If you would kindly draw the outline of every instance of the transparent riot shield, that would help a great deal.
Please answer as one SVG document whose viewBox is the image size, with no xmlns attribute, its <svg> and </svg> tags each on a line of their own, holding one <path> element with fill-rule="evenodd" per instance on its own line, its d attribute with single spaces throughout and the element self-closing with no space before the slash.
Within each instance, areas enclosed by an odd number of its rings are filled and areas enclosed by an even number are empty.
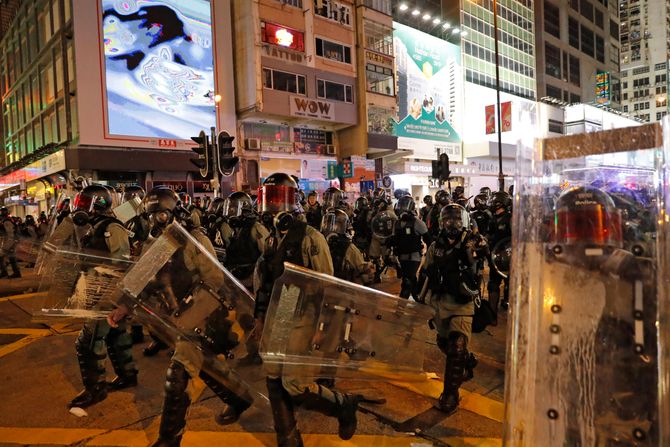
<svg viewBox="0 0 670 447">
<path fill-rule="evenodd" d="M 667 436 L 661 433 L 662 420 L 658 405 L 668 398 L 666 393 L 659 394 L 659 341 L 668 342 L 659 336 L 658 305 L 669 300 L 667 288 L 662 286 L 669 276 L 666 259 L 669 247 L 662 234 L 667 222 L 666 206 L 668 187 L 667 147 L 663 149 L 661 126 L 652 124 L 643 126 L 549 139 L 522 142 L 519 147 L 515 193 L 511 278 L 512 321 L 509 327 L 506 384 L 506 410 L 504 440 L 506 446 L 551 446 L 637 447 L 670 445 Z"/>
<path fill-rule="evenodd" d="M 160 237 L 148 243 L 139 260 L 128 272 L 120 283 L 124 294 L 121 303 L 130 308 L 138 319 L 150 329 L 152 333 L 176 348 L 175 355 L 194 366 L 195 370 L 202 371 L 249 403 L 262 409 L 267 406 L 265 386 L 265 374 L 257 359 L 258 348 L 254 343 L 254 300 L 249 291 L 231 274 L 221 266 L 211 249 L 211 244 L 204 234 L 191 233 L 175 222 L 167 227 Z"/>
<path fill-rule="evenodd" d="M 38 296 L 31 301 L 30 308 L 34 318 L 43 320 L 47 317 L 53 317 L 78 319 L 105 318 L 113 308 L 112 303 L 118 301 L 121 295 L 119 283 L 128 269 L 133 263 L 130 259 L 110 259 L 109 254 L 90 250 L 74 250 L 50 246 L 46 250 L 39 278 Z"/>
<path fill-rule="evenodd" d="M 39 252 L 41 247 L 41 243 L 35 239 L 24 237 L 20 237 L 16 244 L 15 255 L 18 261 L 26 263 L 30 265 L 34 265 L 37 263 Z"/>
<path fill-rule="evenodd" d="M 424 380 L 423 362 L 428 340 L 431 336 L 428 322 L 433 316 L 432 308 L 372 289 L 286 263 L 284 273 L 275 283 L 265 322 L 261 350 L 265 368 L 275 375 L 307 377 L 346 377 L 379 379 Z"/>
</svg>

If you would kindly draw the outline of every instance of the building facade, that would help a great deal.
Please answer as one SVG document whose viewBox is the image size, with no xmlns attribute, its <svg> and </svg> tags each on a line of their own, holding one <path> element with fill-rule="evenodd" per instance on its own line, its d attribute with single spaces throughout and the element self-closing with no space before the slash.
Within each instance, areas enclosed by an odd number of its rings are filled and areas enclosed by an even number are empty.
<svg viewBox="0 0 670 447">
<path fill-rule="evenodd" d="M 28 0 L 22 2 L 0 45 L 0 92 L 2 96 L 2 169 L 0 173 L 0 188 L 4 201 L 19 215 L 48 210 L 58 189 L 77 176 L 115 186 L 137 183 L 148 188 L 160 184 L 197 195 L 211 193 L 208 182 L 193 175 L 196 169 L 188 160 L 193 157 L 191 137 L 197 135 L 201 126 L 235 130 L 233 71 L 229 64 L 214 62 L 232 60 L 229 0 L 193 0 L 186 4 L 167 0 L 161 4 L 148 6 L 110 0 Z"/>
<path fill-rule="evenodd" d="M 670 2 L 666 0 L 620 0 L 621 38 L 621 70 L 623 110 L 646 121 L 658 121 L 668 113 L 668 61 L 670 57 Z"/>
<path fill-rule="evenodd" d="M 537 85 L 538 97 L 550 97 L 568 103 L 602 104 L 616 109 L 620 109 L 621 87 L 619 76 L 619 57 L 620 53 L 618 8 L 616 2 L 612 0 L 544 0 L 535 2 L 536 47 L 537 53 Z"/>
</svg>

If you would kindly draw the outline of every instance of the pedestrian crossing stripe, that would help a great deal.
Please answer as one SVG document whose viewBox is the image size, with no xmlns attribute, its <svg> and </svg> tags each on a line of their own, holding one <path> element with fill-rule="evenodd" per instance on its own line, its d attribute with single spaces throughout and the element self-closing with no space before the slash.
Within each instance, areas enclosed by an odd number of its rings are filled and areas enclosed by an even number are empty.
<svg viewBox="0 0 670 447">
<path fill-rule="evenodd" d="M 37 292 L 33 293 L 29 293 L 9 296 L 3 297 L 0 298 L 0 302 L 12 301 L 16 300 L 32 298 L 40 296 L 46 296 L 46 292 Z"/>
<path fill-rule="evenodd" d="M 124 447 L 147 446 L 158 434 L 139 430 L 116 430 L 69 428 L 18 428 L 0 427 L 0 444 L 41 445 L 66 445 L 75 444 L 87 446 L 105 446 Z M 305 447 L 429 447 L 435 445 L 429 441 L 413 436 L 356 435 L 350 441 L 343 441 L 337 435 L 325 434 L 302 434 Z M 216 431 L 191 431 L 187 430 L 183 436 L 182 447 L 201 447 L 216 445 L 225 445 L 229 447 L 265 447 L 275 444 L 275 433 L 226 432 Z M 438 439 L 451 447 L 502 447 L 501 439 L 491 438 L 457 438 L 452 437 Z"/>
</svg>

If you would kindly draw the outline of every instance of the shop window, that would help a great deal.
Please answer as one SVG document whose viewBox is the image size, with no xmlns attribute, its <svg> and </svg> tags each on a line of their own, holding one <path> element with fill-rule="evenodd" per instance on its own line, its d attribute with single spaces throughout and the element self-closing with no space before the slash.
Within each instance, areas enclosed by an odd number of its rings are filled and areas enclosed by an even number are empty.
<svg viewBox="0 0 670 447">
<path fill-rule="evenodd" d="M 62 57 L 60 53 L 58 53 L 55 59 L 55 65 L 56 87 L 56 95 L 60 98 L 63 94 L 64 72 L 63 61 Z"/>
<path fill-rule="evenodd" d="M 366 64 L 366 72 L 367 90 L 372 92 L 391 96 L 395 95 L 395 90 L 393 70 L 389 68 L 379 66 L 372 64 Z"/>
<path fill-rule="evenodd" d="M 550 44 L 545 42 L 545 62 L 546 74 L 560 79 L 561 75 L 561 54 L 560 49 Z"/>
<path fill-rule="evenodd" d="M 60 17 L 60 0 L 52 0 L 52 5 L 53 27 L 53 32 L 54 34 L 59 30 L 61 26 Z"/>
<path fill-rule="evenodd" d="M 366 48 L 377 52 L 391 56 L 393 55 L 393 28 L 374 22 L 366 20 L 364 24 L 364 29 L 366 45 Z"/>
<path fill-rule="evenodd" d="M 351 85 L 347 85 L 325 80 L 317 79 L 317 97 L 330 100 L 342 101 L 344 102 L 353 103 L 353 90 Z"/>
<path fill-rule="evenodd" d="M 570 96 L 570 102 L 573 103 L 581 103 L 581 99 L 580 95 L 575 94 L 571 93 Z"/>
<path fill-rule="evenodd" d="M 559 8 L 550 3 L 546 2 L 544 4 L 544 23 L 545 31 L 550 34 L 560 39 L 560 17 Z"/>
<path fill-rule="evenodd" d="M 263 87 L 269 89 L 294 93 L 302 95 L 306 95 L 306 80 L 305 76 L 300 75 L 267 68 L 263 68 Z"/>
<path fill-rule="evenodd" d="M 41 70 L 41 79 L 43 99 L 44 101 L 43 105 L 43 109 L 54 102 L 55 98 L 54 84 L 53 77 L 53 66 L 50 62 L 48 65 Z"/>
<path fill-rule="evenodd" d="M 244 139 L 258 139 L 263 147 L 273 146 L 290 147 L 292 150 L 292 145 L 290 139 L 289 127 L 287 126 L 269 124 L 253 123 L 243 123 Z"/>
<path fill-rule="evenodd" d="M 316 55 L 328 59 L 340 62 L 351 64 L 351 48 L 348 46 L 336 43 L 326 40 L 320 38 L 316 38 Z"/>
<path fill-rule="evenodd" d="M 78 125 L 77 104 L 76 97 L 70 97 L 70 107 L 69 109 L 71 125 L 70 127 L 71 137 L 69 137 L 73 140 L 78 138 Z"/>
<path fill-rule="evenodd" d="M 344 25 L 351 26 L 351 9 L 348 5 L 332 0 L 314 0 L 314 13 L 317 15 Z"/>
</svg>

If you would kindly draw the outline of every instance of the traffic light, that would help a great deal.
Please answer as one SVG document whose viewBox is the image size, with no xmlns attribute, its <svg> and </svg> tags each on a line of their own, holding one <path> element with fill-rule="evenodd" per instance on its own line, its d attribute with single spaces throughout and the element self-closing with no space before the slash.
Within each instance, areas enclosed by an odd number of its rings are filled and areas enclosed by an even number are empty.
<svg viewBox="0 0 670 447">
<path fill-rule="evenodd" d="M 447 154 L 444 153 L 439 156 L 438 160 L 432 160 L 432 173 L 431 177 L 437 179 L 441 182 L 447 181 L 450 177 L 451 172 L 450 174 L 449 158 Z"/>
<path fill-rule="evenodd" d="M 197 137 L 192 137 L 192 140 L 198 144 L 198 146 L 191 149 L 198 154 L 198 158 L 191 158 L 190 160 L 199 170 L 202 177 L 206 178 L 210 171 L 209 167 L 210 153 L 211 148 L 209 140 L 205 132 L 201 131 Z"/>
<path fill-rule="evenodd" d="M 239 157 L 233 156 L 235 149 L 232 144 L 235 137 L 231 136 L 225 131 L 220 131 L 217 137 L 217 145 L 218 169 L 221 175 L 226 176 L 230 176 L 239 162 Z"/>
</svg>

